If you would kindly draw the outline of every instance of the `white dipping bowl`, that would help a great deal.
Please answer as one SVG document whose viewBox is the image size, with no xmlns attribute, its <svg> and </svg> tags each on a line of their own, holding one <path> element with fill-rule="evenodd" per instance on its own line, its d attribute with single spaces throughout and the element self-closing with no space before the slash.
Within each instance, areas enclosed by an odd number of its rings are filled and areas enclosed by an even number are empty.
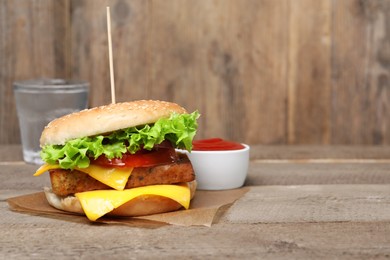
<svg viewBox="0 0 390 260">
<path fill-rule="evenodd" d="M 250 145 L 243 144 L 245 148 L 237 150 L 211 151 L 198 151 L 186 152 L 191 162 L 194 169 L 198 186 L 197 189 L 202 190 L 220 190 L 233 189 L 242 187 L 247 176 L 249 164 L 249 157 Z"/>
</svg>

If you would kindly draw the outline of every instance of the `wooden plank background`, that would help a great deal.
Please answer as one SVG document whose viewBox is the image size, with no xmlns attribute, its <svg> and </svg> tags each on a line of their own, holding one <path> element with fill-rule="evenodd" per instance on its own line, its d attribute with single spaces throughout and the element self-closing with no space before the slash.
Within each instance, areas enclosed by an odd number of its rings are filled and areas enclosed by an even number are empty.
<svg viewBox="0 0 390 260">
<path fill-rule="evenodd" d="M 144 99 L 159 99 L 177 102 L 191 111 L 198 109 L 202 114 L 198 136 L 202 138 L 218 136 L 252 144 L 390 144 L 390 0 L 242 0 L 166 0 L 97 0 L 40 0 L 22 1 L 0 0 L 0 144 L 18 144 L 20 140 L 12 88 L 12 81 L 40 77 L 64 77 L 88 80 L 91 84 L 90 107 L 110 103 L 105 5 L 111 5 L 112 30 L 117 101 Z"/>
</svg>

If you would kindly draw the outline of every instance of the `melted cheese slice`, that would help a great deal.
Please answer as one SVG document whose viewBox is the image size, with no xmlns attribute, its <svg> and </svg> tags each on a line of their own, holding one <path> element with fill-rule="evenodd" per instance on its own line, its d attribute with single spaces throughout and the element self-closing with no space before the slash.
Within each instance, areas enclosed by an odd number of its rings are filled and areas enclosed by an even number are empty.
<svg viewBox="0 0 390 260">
<path fill-rule="evenodd" d="M 142 195 L 156 195 L 169 198 L 181 204 L 185 209 L 189 209 L 190 199 L 190 188 L 186 185 L 150 185 L 152 186 L 138 187 L 121 191 L 113 190 L 100 190 L 77 193 L 75 195 L 79 200 L 85 213 L 89 220 L 94 221 L 131 200 Z"/>
<path fill-rule="evenodd" d="M 43 164 L 43 165 L 39 167 L 36 171 L 33 176 L 38 176 L 49 170 L 56 169 L 60 168 L 58 164 Z"/>
<path fill-rule="evenodd" d="M 106 168 L 95 165 L 91 165 L 87 168 L 83 169 L 75 168 L 78 170 L 86 173 L 95 179 L 115 189 L 120 191 L 123 190 L 133 169 L 134 168 Z"/>
<path fill-rule="evenodd" d="M 123 190 L 133 169 L 134 168 L 106 168 L 95 165 L 91 165 L 87 168 L 74 168 L 77 170 L 85 173 L 97 180 L 116 190 Z M 53 165 L 49 164 L 44 164 L 35 172 L 34 176 L 38 176 L 49 170 L 61 168 L 58 164 Z"/>
</svg>

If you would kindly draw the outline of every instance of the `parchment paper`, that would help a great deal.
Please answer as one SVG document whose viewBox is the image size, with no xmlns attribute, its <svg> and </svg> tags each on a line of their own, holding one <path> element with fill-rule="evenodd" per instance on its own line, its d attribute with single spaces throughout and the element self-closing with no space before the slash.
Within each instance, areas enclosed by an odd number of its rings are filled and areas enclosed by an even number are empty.
<svg viewBox="0 0 390 260">
<path fill-rule="evenodd" d="M 173 225 L 188 226 L 200 225 L 210 227 L 217 216 L 219 216 L 218 211 L 226 208 L 244 195 L 249 190 L 248 186 L 243 188 L 223 191 L 206 191 L 198 190 L 192 202 L 189 210 L 182 210 L 173 212 L 140 217 L 128 218 L 112 218 L 102 217 L 95 222 L 91 222 L 84 216 L 78 215 L 53 208 L 48 203 L 43 192 L 35 193 L 11 198 L 7 200 L 11 210 L 23 213 L 35 215 L 41 215 L 73 222 L 92 224 L 97 224 L 101 223 L 110 224 L 120 224 L 129 226 L 150 228 L 154 228 L 169 224 Z"/>
</svg>

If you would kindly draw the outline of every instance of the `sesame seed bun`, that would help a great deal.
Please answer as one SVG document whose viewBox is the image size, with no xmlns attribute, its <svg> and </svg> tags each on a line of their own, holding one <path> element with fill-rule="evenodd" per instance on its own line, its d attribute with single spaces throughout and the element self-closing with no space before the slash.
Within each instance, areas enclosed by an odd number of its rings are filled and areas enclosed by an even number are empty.
<svg viewBox="0 0 390 260">
<path fill-rule="evenodd" d="M 41 135 L 40 143 L 41 147 L 48 145 L 62 145 L 66 142 L 73 139 L 107 133 L 126 128 L 149 124 L 156 122 L 159 118 L 168 118 L 173 112 L 178 114 L 187 113 L 184 108 L 175 103 L 153 100 L 140 100 L 138 101 L 128 102 L 112 104 L 93 108 L 70 114 L 54 120 L 47 125 Z"/>
</svg>

